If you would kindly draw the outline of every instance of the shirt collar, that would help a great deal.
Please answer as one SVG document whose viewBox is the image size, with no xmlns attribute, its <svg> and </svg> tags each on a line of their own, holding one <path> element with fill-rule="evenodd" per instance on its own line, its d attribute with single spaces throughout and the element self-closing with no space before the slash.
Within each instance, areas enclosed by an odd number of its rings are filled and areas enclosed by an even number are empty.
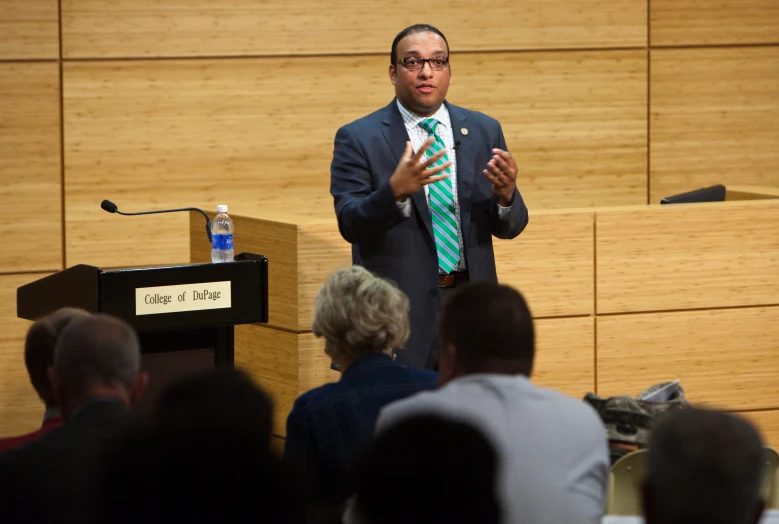
<svg viewBox="0 0 779 524">
<path fill-rule="evenodd" d="M 420 122 L 432 117 L 422 117 L 408 110 L 396 99 L 397 105 L 408 131 L 411 131 L 419 127 Z M 439 124 L 447 128 L 451 128 L 451 122 L 449 112 L 445 104 L 442 104 L 440 108 L 431 116 L 437 120 L 438 120 Z"/>
</svg>

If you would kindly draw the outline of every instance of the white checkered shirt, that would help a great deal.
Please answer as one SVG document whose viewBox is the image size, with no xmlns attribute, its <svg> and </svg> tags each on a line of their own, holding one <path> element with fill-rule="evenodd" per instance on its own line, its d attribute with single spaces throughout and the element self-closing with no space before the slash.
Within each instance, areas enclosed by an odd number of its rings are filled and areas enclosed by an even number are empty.
<svg viewBox="0 0 779 524">
<path fill-rule="evenodd" d="M 460 259 L 454 271 L 464 271 L 466 267 L 464 246 L 462 237 L 460 211 L 458 196 L 456 154 L 455 155 L 453 132 L 449 112 L 443 103 L 438 111 L 431 116 L 439 122 L 436 132 L 446 146 L 448 157 L 452 161 L 450 179 L 452 183 L 454 204 L 458 229 L 457 233 L 460 250 Z M 410 112 L 402 106 L 400 102 L 396 100 L 414 151 L 417 153 L 429 136 L 428 132 L 418 124 L 430 117 L 420 117 Z M 404 203 L 398 204 L 403 214 L 410 217 L 410 202 L 408 198 Z M 429 203 L 429 187 L 425 185 L 424 190 Z"/>
</svg>

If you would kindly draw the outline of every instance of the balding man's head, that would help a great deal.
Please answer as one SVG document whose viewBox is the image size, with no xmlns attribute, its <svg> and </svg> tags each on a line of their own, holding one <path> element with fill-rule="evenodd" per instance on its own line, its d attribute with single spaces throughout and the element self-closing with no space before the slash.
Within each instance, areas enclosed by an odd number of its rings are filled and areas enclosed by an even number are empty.
<svg viewBox="0 0 779 524">
<path fill-rule="evenodd" d="M 132 327 L 122 320 L 105 314 L 98 314 L 87 317 L 75 319 L 62 332 L 55 348 L 52 375 L 52 386 L 62 398 L 63 411 L 75 409 L 78 403 L 99 396 L 115 396 L 131 405 L 142 392 L 146 384 L 146 376 L 140 374 L 141 355 L 138 337 Z"/>
</svg>

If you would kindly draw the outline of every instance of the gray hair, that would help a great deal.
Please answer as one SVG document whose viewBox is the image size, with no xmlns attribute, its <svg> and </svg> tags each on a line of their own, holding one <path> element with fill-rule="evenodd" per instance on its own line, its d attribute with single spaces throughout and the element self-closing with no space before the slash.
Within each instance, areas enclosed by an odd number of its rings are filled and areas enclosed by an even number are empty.
<svg viewBox="0 0 779 524">
<path fill-rule="evenodd" d="M 130 390 L 140 369 L 141 356 L 139 339 L 132 327 L 123 320 L 104 314 L 96 314 L 88 317 L 74 319 L 62 332 L 54 350 L 54 366 L 62 378 L 63 383 L 68 389 L 84 390 L 88 385 L 98 382 L 106 384 L 118 383 Z"/>
<path fill-rule="evenodd" d="M 315 335 L 319 337 L 323 336 L 330 345 L 330 351 L 355 359 L 369 354 L 402 346 L 409 337 L 409 301 L 406 295 L 389 281 L 376 276 L 360 266 L 352 266 L 338 270 L 332 274 L 319 290 L 315 298 L 312 328 Z"/>
<path fill-rule="evenodd" d="M 718 411 L 701 409 L 685 409 L 671 412 L 660 419 L 650 435 L 649 446 L 647 483 L 653 494 L 653 509 L 661 523 L 750 523 L 761 506 L 761 483 L 763 467 L 763 445 L 758 431 L 744 418 Z"/>
</svg>

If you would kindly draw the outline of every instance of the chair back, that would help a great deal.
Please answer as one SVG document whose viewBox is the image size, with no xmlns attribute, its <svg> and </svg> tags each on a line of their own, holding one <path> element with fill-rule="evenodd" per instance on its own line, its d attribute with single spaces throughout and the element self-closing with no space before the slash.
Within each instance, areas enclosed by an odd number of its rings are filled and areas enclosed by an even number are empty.
<svg viewBox="0 0 779 524">
<path fill-rule="evenodd" d="M 609 488 L 606 511 L 606 515 L 618 515 L 631 516 L 642 515 L 641 488 L 647 469 L 647 449 L 639 449 L 622 457 L 613 464 L 610 471 Z"/>
</svg>

